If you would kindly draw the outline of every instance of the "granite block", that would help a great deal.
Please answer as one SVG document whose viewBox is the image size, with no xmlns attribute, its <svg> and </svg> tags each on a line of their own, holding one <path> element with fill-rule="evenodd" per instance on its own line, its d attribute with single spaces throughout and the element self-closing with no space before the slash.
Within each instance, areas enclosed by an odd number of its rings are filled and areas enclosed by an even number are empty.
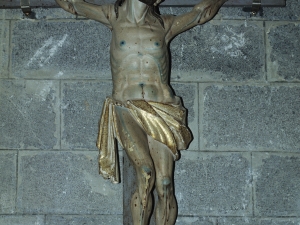
<svg viewBox="0 0 300 225">
<path fill-rule="evenodd" d="M 167 14 L 177 16 L 190 12 L 192 9 L 192 7 L 160 7 L 159 10 L 162 15 L 166 15 Z"/>
<path fill-rule="evenodd" d="M 7 78 L 9 73 L 8 71 L 9 55 L 9 22 L 7 21 L 1 20 L 1 14 L 0 16 L 0 78 Z"/>
<path fill-rule="evenodd" d="M 286 0 L 286 7 L 275 7 L 265 8 L 264 11 L 264 18 L 266 18 L 268 20 L 274 20 L 291 21 L 295 21 L 300 20 L 300 0 Z"/>
<path fill-rule="evenodd" d="M 245 12 L 243 11 L 243 7 L 232 7 L 222 6 L 219 11 L 213 19 L 213 20 L 228 19 L 233 20 L 240 19 L 257 20 L 261 20 L 261 17 L 259 16 L 250 18 L 250 14 L 249 12 Z M 194 7 L 160 7 L 160 10 L 161 14 L 170 14 L 176 16 L 190 12 L 193 8 Z"/>
<path fill-rule="evenodd" d="M 299 98 L 300 94 L 300 87 L 289 85 L 258 86 L 220 85 L 210 85 L 201 87 L 204 89 L 202 98 L 203 106 L 200 103 L 200 108 L 203 108 L 203 116 L 201 115 L 203 127 L 203 132 L 200 128 L 201 142 L 201 150 L 244 150 L 257 151 L 266 150 L 271 151 L 278 150 L 282 151 L 299 152 L 300 148 L 299 136 L 300 134 L 300 102 Z"/>
<path fill-rule="evenodd" d="M 254 202 L 256 216 L 267 217 L 293 216 L 298 218 L 300 215 L 300 154 L 267 153 L 253 153 L 253 163 L 255 195 Z"/>
<path fill-rule="evenodd" d="M 44 216 L 36 215 L 10 215 L 12 216 L 2 215 L 4 216 L 0 216 L 0 225 L 44 225 Z"/>
<path fill-rule="evenodd" d="M 0 122 L 1 126 L 0 133 L 0 149 L 57 149 L 59 146 L 59 138 L 60 133 L 59 124 L 60 117 L 59 110 L 59 83 L 55 81 L 19 80 L 3 80 L 0 83 L 0 100 L 1 104 L 0 111 Z"/>
<path fill-rule="evenodd" d="M 172 42 L 170 46 L 172 55 L 172 80 L 197 81 L 259 81 L 264 80 L 265 54 L 263 32 L 263 26 L 262 22 L 229 21 L 221 21 L 215 20 L 194 28 L 176 37 Z"/>
<path fill-rule="evenodd" d="M 187 124 L 191 131 L 193 136 L 193 140 L 189 146 L 189 149 L 196 150 L 200 149 L 199 148 L 198 138 L 199 134 L 198 129 L 198 120 L 199 115 L 198 110 L 198 89 L 197 84 L 187 83 L 173 83 L 171 84 L 177 96 L 181 96 L 184 107 L 187 109 Z"/>
<path fill-rule="evenodd" d="M 25 152 L 21 152 L 19 158 L 19 173 L 18 188 L 17 209 L 19 213 L 26 214 L 70 214 L 74 215 L 87 214 L 122 214 L 122 205 L 120 201 L 122 198 L 122 185 L 113 184 L 109 181 L 102 178 L 98 173 L 98 159 L 97 161 L 98 152 L 54 152 L 56 151 L 48 152 L 29 151 Z"/>
<path fill-rule="evenodd" d="M 270 218 L 262 219 L 264 218 L 246 217 L 221 217 L 223 218 L 218 218 L 218 225 L 298 225 L 300 221 L 299 219 L 295 218 Z"/>
<path fill-rule="evenodd" d="M 235 20 L 241 20 L 252 21 L 263 20 L 263 17 L 259 14 L 255 15 L 257 16 L 252 16 L 250 12 L 246 12 L 244 7 L 222 7 L 217 14 L 214 19 L 218 19 Z M 268 9 L 266 8 L 264 8 L 264 11 Z"/>
<path fill-rule="evenodd" d="M 114 216 L 108 215 L 101 215 L 85 216 L 87 215 L 79 216 L 75 215 L 71 216 L 67 216 L 61 215 L 62 216 L 57 216 L 53 215 L 55 216 L 47 216 L 46 219 L 46 225 L 122 225 L 122 216 L 120 215 L 112 215 Z"/>
<path fill-rule="evenodd" d="M 262 218 L 261 223 L 260 225 L 299 225 L 300 223 L 300 219 L 298 218 L 274 218 L 272 219 L 263 219 Z"/>
<path fill-rule="evenodd" d="M 18 78 L 37 78 L 41 79 L 48 78 L 52 79 L 79 78 L 110 78 L 109 53 L 110 33 L 109 29 L 97 22 L 88 20 L 67 20 L 63 21 L 43 20 L 20 20 L 12 23 L 12 76 Z"/>
<path fill-rule="evenodd" d="M 251 159 L 249 153 L 201 153 L 184 151 L 180 160 L 176 162 L 175 175 L 175 191 L 177 199 L 179 211 L 179 215 L 186 216 L 220 215 L 247 215 L 251 214 L 252 207 L 251 198 Z"/>
<path fill-rule="evenodd" d="M 17 179 L 16 174 L 17 174 L 16 170 L 17 166 L 16 162 L 17 158 L 17 152 L 13 151 L 0 151 L 0 184 L 0 214 L 10 214 L 15 212 L 15 204 L 16 192 L 17 186 L 16 188 Z M 2 218 L 0 216 L 0 225 L 1 223 Z"/>
<path fill-rule="evenodd" d="M 96 150 L 96 142 L 98 131 L 98 122 L 100 119 L 103 104 L 106 97 L 111 95 L 112 90 L 112 86 L 110 82 L 81 81 L 77 82 L 65 81 L 62 85 L 62 148 L 67 149 L 92 149 Z"/>
<path fill-rule="evenodd" d="M 72 14 L 67 12 L 64 10 L 60 8 L 32 8 L 32 14 L 28 17 L 25 16 L 21 9 L 5 9 L 5 19 L 10 20 L 26 20 L 35 19 L 39 20 L 58 19 L 76 19 L 76 16 Z"/>
<path fill-rule="evenodd" d="M 215 225 L 215 220 L 214 218 L 198 217 L 180 217 L 180 215 L 177 219 L 175 224 L 178 225 Z"/>
<path fill-rule="evenodd" d="M 268 79 L 271 81 L 300 81 L 300 60 L 299 62 L 300 54 L 300 50 L 299 52 L 300 44 L 300 39 L 299 41 L 300 33 L 300 23 L 268 22 L 270 23 L 266 23 L 267 35 L 267 57 Z"/>
<path fill-rule="evenodd" d="M 258 218 L 248 217 L 220 217 L 222 218 L 218 218 L 218 225 L 264 225 L 266 224 L 261 224 L 261 222 Z"/>
</svg>

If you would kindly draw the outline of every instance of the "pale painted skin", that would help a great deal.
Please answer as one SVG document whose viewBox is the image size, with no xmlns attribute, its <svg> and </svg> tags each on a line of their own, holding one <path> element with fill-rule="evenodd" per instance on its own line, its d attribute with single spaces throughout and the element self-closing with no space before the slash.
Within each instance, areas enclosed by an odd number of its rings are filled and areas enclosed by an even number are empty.
<svg viewBox="0 0 300 225">
<path fill-rule="evenodd" d="M 199 24 L 203 24 L 214 17 L 218 10 L 226 0 L 205 0 L 195 6 L 191 12 L 179 16 L 163 15 L 164 29 L 157 19 L 149 14 L 149 6 L 137 0 L 127 0 L 119 9 L 119 16 L 117 20 L 113 5 L 93 5 L 80 0 L 55 0 L 65 10 L 100 22 L 112 30 L 112 37 L 110 51 L 111 67 L 113 83 L 113 99 L 126 104 L 126 100 L 139 99 L 167 103 L 177 103 L 178 100 L 168 84 L 170 63 L 168 49 L 169 42 L 177 35 Z M 126 107 L 116 107 L 117 119 L 121 141 L 137 172 L 138 187 L 132 198 L 131 207 L 134 225 L 144 225 L 148 224 L 152 206 L 151 193 L 154 185 L 158 194 L 158 200 L 155 211 L 156 225 L 171 225 L 175 224 L 177 213 L 177 205 L 173 189 L 173 175 L 174 159 L 168 147 L 148 136 L 140 126 L 133 118 Z M 130 150 L 127 145 L 135 146 L 135 151 Z M 162 0 L 157 0 L 153 5 L 158 5 Z"/>
</svg>

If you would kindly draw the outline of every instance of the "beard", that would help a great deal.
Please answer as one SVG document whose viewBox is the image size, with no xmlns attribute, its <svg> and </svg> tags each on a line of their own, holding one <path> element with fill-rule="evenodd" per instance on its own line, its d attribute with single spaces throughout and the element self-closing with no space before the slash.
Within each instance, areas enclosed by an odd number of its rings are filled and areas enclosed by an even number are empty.
<svg viewBox="0 0 300 225">
<path fill-rule="evenodd" d="M 141 2 L 150 6 L 153 6 L 154 4 L 157 0 L 138 0 Z"/>
</svg>

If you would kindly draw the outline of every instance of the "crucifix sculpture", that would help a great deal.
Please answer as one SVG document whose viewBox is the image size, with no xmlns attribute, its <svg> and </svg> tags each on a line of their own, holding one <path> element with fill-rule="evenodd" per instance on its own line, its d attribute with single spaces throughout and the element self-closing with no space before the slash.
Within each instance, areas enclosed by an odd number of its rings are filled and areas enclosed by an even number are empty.
<svg viewBox="0 0 300 225">
<path fill-rule="evenodd" d="M 137 173 L 137 188 L 131 200 L 131 208 L 134 225 L 148 225 L 153 203 L 151 195 L 154 186 L 158 195 L 158 201 L 155 208 L 155 220 L 157 225 L 174 225 L 177 215 L 177 204 L 175 198 L 173 186 L 173 169 L 174 161 L 178 159 L 178 150 L 186 149 L 192 139 L 192 135 L 186 125 L 186 111 L 183 107 L 179 98 L 173 92 L 169 85 L 170 61 L 168 46 L 171 40 L 177 35 L 197 25 L 202 24 L 212 19 L 222 5 L 227 0 L 204 0 L 194 7 L 191 12 L 179 16 L 167 15 L 160 15 L 157 8 L 161 0 L 117 0 L 114 5 L 96 5 L 87 3 L 82 0 L 55 0 L 59 5 L 68 12 L 95 20 L 111 29 L 112 35 L 110 50 L 110 57 L 113 85 L 113 91 L 112 96 L 107 98 L 104 104 L 101 119 L 99 125 L 99 131 L 97 146 L 100 150 L 99 165 L 100 174 L 114 182 L 119 183 L 117 147 L 115 139 L 124 148 Z"/>
</svg>

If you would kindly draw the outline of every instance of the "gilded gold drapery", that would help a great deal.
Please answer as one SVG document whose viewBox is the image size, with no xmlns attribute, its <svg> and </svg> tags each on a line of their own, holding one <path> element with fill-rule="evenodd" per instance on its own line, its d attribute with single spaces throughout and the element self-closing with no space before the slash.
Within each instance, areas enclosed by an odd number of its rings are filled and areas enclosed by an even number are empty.
<svg viewBox="0 0 300 225">
<path fill-rule="evenodd" d="M 139 123 L 146 133 L 154 139 L 168 146 L 174 156 L 174 160 L 178 160 L 178 150 L 186 149 L 192 138 L 191 134 L 185 123 L 186 117 L 186 111 L 181 104 L 176 105 L 156 102 L 148 102 L 144 100 L 128 100 L 125 106 L 123 103 L 121 107 L 125 107 L 129 109 L 134 119 Z M 120 138 L 117 130 L 115 110 L 115 106 L 120 104 L 115 102 L 112 98 L 107 98 L 104 104 L 99 125 L 99 132 L 97 142 L 97 146 L 100 151 L 99 160 L 99 171 L 105 179 L 111 179 L 112 182 L 119 183 L 119 170 L 117 146 L 116 139 L 120 140 Z"/>
</svg>

